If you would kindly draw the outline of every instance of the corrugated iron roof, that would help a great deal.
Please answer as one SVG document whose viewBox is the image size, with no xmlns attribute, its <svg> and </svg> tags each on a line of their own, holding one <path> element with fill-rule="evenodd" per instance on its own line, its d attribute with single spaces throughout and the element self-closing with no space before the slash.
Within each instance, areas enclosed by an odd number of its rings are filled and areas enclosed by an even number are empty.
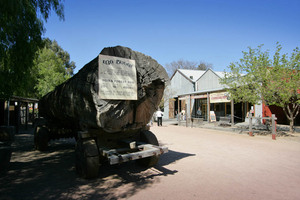
<svg viewBox="0 0 300 200">
<path fill-rule="evenodd" d="M 189 79 L 190 81 L 195 82 L 206 72 L 203 70 L 198 70 L 182 69 L 178 69 L 178 71 L 179 71 Z"/>
</svg>

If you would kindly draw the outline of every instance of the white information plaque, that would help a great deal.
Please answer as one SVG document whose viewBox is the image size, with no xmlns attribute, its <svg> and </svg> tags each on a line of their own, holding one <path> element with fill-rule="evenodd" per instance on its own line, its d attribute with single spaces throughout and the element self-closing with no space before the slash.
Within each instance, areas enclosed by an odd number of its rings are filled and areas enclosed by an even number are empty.
<svg viewBox="0 0 300 200">
<path fill-rule="evenodd" d="M 100 99 L 124 100 L 137 100 L 137 77 L 136 73 L 135 60 L 128 59 L 117 57 L 102 55 L 100 53 L 99 58 L 98 78 L 99 82 L 99 95 Z"/>
</svg>

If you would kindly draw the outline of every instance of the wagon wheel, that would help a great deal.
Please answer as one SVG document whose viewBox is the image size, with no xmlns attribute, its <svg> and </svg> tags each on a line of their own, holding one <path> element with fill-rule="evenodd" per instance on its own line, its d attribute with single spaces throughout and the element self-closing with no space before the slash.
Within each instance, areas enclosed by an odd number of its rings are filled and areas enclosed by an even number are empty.
<svg viewBox="0 0 300 200">
<path fill-rule="evenodd" d="M 34 144 L 36 149 L 41 151 L 45 151 L 48 147 L 49 137 L 49 132 L 47 128 L 45 127 L 38 126 L 35 128 L 34 135 Z"/>
<path fill-rule="evenodd" d="M 156 137 L 151 131 L 145 130 L 140 132 L 140 140 L 145 143 L 154 145 L 159 146 L 159 145 L 158 141 Z M 159 155 L 155 155 L 155 156 L 148 157 L 141 159 L 137 160 L 137 163 L 142 166 L 145 167 L 152 167 L 156 165 L 158 163 L 159 159 Z"/>
<path fill-rule="evenodd" d="M 88 179 L 97 177 L 99 173 L 99 169 L 100 165 L 99 160 L 99 154 L 97 145 L 95 140 L 93 139 L 79 139 L 77 142 L 75 151 L 76 157 L 76 170 L 79 175 L 84 178 Z"/>
</svg>

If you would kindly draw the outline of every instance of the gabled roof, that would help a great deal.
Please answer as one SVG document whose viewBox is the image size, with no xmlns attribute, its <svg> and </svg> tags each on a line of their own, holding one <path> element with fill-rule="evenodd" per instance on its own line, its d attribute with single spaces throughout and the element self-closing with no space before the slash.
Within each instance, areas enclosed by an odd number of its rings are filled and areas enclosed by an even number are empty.
<svg viewBox="0 0 300 200">
<path fill-rule="evenodd" d="M 186 79 L 193 83 L 197 81 L 206 71 L 202 70 L 198 70 L 184 69 L 177 69 L 174 73 L 170 79 L 171 80 L 173 78 L 176 73 L 177 72 L 178 72 L 183 75 Z"/>
<path fill-rule="evenodd" d="M 225 74 L 225 72 L 215 71 L 210 68 L 205 71 L 204 72 L 196 81 L 198 81 L 203 75 L 209 71 L 213 72 L 214 74 L 220 78 L 224 78 Z"/>
<path fill-rule="evenodd" d="M 217 74 L 220 78 L 224 78 L 225 76 L 225 72 L 218 72 L 214 71 L 216 75 Z"/>
</svg>

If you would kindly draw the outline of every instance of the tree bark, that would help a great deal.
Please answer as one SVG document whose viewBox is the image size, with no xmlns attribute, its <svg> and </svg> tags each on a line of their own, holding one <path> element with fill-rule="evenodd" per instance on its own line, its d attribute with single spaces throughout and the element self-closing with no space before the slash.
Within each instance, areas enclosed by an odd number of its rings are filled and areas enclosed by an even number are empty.
<svg viewBox="0 0 300 200">
<path fill-rule="evenodd" d="M 87 64 L 75 75 L 70 79 L 56 88 L 57 89 L 41 98 L 39 106 L 41 115 L 47 119 L 62 127 L 82 130 L 91 129 L 100 129 L 103 131 L 111 133 L 134 130 L 143 128 L 150 120 L 154 112 L 157 108 L 162 98 L 166 82 L 168 81 L 168 76 L 164 68 L 153 59 L 139 52 L 134 51 L 126 47 L 116 46 L 117 47 L 104 48 L 100 54 L 131 59 L 136 61 L 138 100 L 112 100 L 100 99 L 98 93 L 99 88 L 98 79 L 98 56 Z"/>
<path fill-rule="evenodd" d="M 290 120 L 290 132 L 293 133 L 294 131 L 294 120 L 292 120 L 294 119 Z"/>
</svg>

